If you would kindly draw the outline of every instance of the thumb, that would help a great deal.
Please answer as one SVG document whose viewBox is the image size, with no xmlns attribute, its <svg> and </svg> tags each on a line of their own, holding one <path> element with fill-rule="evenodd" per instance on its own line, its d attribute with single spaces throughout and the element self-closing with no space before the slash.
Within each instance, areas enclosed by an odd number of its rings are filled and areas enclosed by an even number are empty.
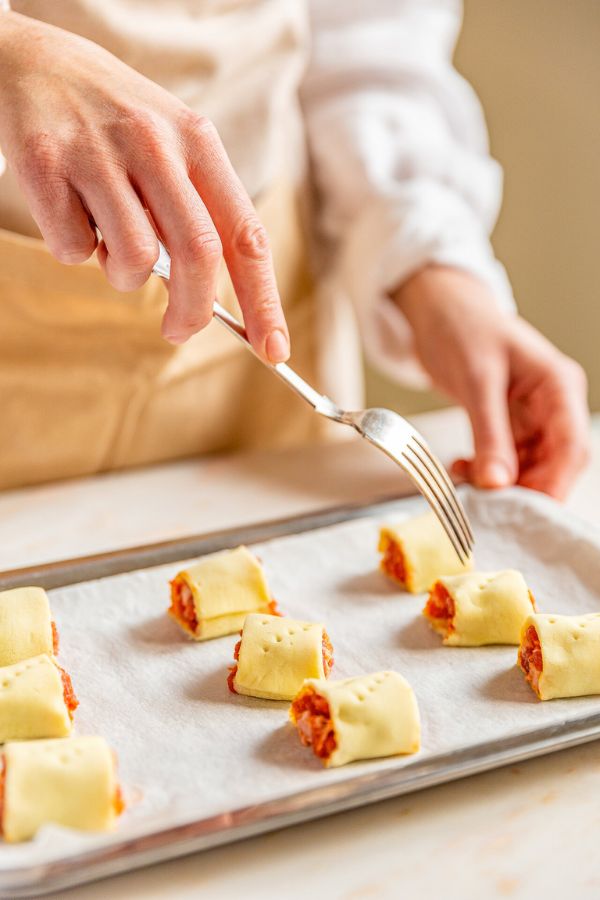
<svg viewBox="0 0 600 900">
<path fill-rule="evenodd" d="M 503 372 L 489 373 L 483 383 L 479 385 L 473 399 L 467 406 L 472 428 L 475 450 L 475 457 L 471 469 L 473 482 L 480 488 L 496 488 L 505 487 L 516 483 L 518 475 L 518 462 L 510 420 L 508 406 L 507 385 Z"/>
</svg>

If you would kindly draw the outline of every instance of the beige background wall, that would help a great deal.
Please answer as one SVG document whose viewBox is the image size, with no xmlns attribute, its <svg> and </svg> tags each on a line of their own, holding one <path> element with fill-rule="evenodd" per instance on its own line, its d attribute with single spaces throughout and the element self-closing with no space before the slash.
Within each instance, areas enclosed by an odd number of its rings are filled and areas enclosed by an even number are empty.
<svg viewBox="0 0 600 900">
<path fill-rule="evenodd" d="M 476 88 L 486 111 L 493 152 L 505 169 L 505 197 L 503 209 L 494 237 L 495 249 L 509 271 L 521 313 L 565 351 L 580 360 L 589 374 L 592 409 L 600 409 L 600 0 L 465 0 L 465 24 L 456 55 L 457 66 Z M 369 372 L 369 400 L 409 411 L 432 408 L 441 401 L 434 395 L 410 395 Z"/>
</svg>

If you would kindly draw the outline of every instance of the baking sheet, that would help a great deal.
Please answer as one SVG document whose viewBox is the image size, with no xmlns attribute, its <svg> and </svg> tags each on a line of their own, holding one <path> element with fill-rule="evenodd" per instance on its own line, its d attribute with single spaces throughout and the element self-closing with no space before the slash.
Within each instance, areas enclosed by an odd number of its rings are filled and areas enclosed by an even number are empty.
<svg viewBox="0 0 600 900">
<path fill-rule="evenodd" d="M 75 716 L 78 733 L 102 733 L 116 750 L 129 808 L 114 835 L 84 835 L 49 826 L 31 844 L 0 847 L 0 890 L 8 897 L 36 882 L 46 889 L 64 861 L 79 858 L 81 879 L 96 851 L 116 849 L 111 863 L 106 854 L 104 868 L 88 869 L 87 878 L 124 868 L 148 835 L 158 836 L 148 845 L 160 859 L 160 833 L 185 823 L 209 820 L 204 834 L 257 818 L 257 810 L 284 811 L 286 798 L 294 797 L 298 820 L 303 817 L 297 797 L 321 797 L 323 812 L 339 785 L 357 783 L 358 794 L 379 779 L 385 796 L 411 788 L 411 770 L 435 769 L 441 759 L 466 759 L 473 745 L 505 747 L 496 764 L 519 755 L 532 733 L 551 725 L 559 738 L 587 719 L 588 730 L 580 728 L 580 739 L 590 739 L 600 726 L 600 697 L 538 703 L 515 664 L 515 647 L 444 648 L 420 614 L 424 599 L 399 592 L 377 569 L 377 528 L 380 521 L 411 515 L 421 509 L 421 502 L 413 499 L 385 505 L 377 518 L 361 519 L 254 545 L 267 570 L 270 586 L 286 615 L 325 622 L 335 650 L 334 678 L 393 667 L 406 676 L 415 689 L 423 721 L 422 751 L 416 756 L 355 764 L 328 771 L 299 742 L 287 718 L 287 704 L 230 695 L 225 682 L 236 638 L 232 636 L 201 644 L 191 643 L 165 614 L 168 580 L 181 567 L 178 562 L 51 591 L 51 604 L 61 637 L 61 662 L 70 673 L 81 704 Z M 466 491 L 462 497 L 476 534 L 477 569 L 518 568 L 524 573 L 542 611 L 576 613 L 600 610 L 600 534 L 545 498 L 517 489 L 494 495 Z M 161 853 L 164 857 L 185 851 L 185 826 Z M 544 752 L 551 746 L 547 739 L 537 752 Z M 397 776 L 406 772 L 406 786 Z"/>
</svg>

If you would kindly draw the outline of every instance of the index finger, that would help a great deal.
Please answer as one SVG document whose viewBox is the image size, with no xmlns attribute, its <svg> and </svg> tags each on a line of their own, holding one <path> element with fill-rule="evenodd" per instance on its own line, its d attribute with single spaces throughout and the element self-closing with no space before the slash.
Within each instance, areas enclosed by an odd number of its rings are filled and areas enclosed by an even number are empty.
<svg viewBox="0 0 600 900">
<path fill-rule="evenodd" d="M 277 287 L 273 263 L 267 234 L 248 195 L 234 169 L 214 126 L 207 120 L 193 115 L 184 128 L 184 133 L 190 178 L 206 206 L 222 242 L 224 256 L 243 314 L 248 336 L 256 352 L 264 359 L 272 364 L 285 361 L 289 356 L 289 335 Z"/>
</svg>

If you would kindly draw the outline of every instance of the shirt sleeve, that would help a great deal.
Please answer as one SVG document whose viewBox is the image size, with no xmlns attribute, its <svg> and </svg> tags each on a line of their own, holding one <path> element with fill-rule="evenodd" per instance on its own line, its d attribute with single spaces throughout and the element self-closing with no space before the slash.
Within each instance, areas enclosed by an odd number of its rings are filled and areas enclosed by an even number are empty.
<svg viewBox="0 0 600 900">
<path fill-rule="evenodd" d="M 309 0 L 312 51 L 302 88 L 302 98 L 319 213 L 319 230 L 332 256 L 336 281 L 354 304 L 366 354 L 372 364 L 396 380 L 421 387 L 427 380 L 415 358 L 409 324 L 387 295 L 426 264 L 442 264 L 464 269 L 488 284 L 500 308 L 514 310 L 511 288 L 502 265 L 495 258 L 489 239 L 499 211 L 502 188 L 502 170 L 490 156 L 483 112 L 472 89 L 451 65 L 462 16 L 460 0 Z"/>
</svg>

